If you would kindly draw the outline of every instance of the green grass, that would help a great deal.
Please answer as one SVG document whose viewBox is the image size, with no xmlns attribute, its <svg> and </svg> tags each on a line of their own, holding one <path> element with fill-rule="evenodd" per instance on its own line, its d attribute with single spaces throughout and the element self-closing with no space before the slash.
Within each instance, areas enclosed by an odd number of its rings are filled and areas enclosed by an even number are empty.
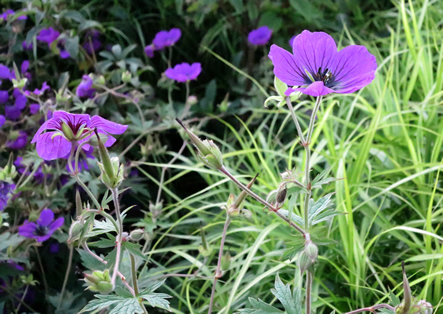
<svg viewBox="0 0 443 314">
<path fill-rule="evenodd" d="M 335 205 L 343 213 L 326 226 L 325 233 L 336 243 L 320 247 L 320 257 L 316 267 L 313 292 L 315 313 L 330 313 L 334 308 L 339 313 L 387 301 L 389 289 L 402 297 L 401 261 L 405 260 L 413 294 L 434 304 L 435 313 L 442 313 L 443 233 L 440 228 L 443 218 L 441 178 L 443 133 L 442 107 L 443 59 L 443 33 L 441 29 L 443 5 L 441 1 L 396 2 L 396 8 L 367 23 L 386 23 L 388 34 L 383 37 L 373 35 L 363 38 L 347 30 L 338 35 L 343 46 L 353 43 L 363 44 L 378 58 L 378 72 L 372 84 L 356 94 L 328 96 L 323 102 L 313 137 L 312 165 L 314 174 L 329 166 L 339 180 L 314 193 L 314 198 L 335 191 Z M 225 203 L 230 193 L 239 194 L 239 190 L 222 175 L 197 163 L 195 158 L 180 156 L 174 165 L 168 165 L 174 175 L 165 181 L 164 191 L 175 203 L 164 208 L 165 218 L 180 217 L 173 223 L 165 224 L 152 242 L 149 267 L 153 276 L 163 273 L 197 274 L 209 277 L 214 274 L 225 213 L 219 207 Z M 253 214 L 251 219 L 235 218 L 229 228 L 225 248 L 231 255 L 231 266 L 217 285 L 215 313 L 230 313 L 249 305 L 247 298 L 252 297 L 275 302 L 270 290 L 277 272 L 284 281 L 292 283 L 297 280 L 295 262 L 282 258 L 283 252 L 298 235 L 275 216 L 269 214 L 256 202 L 248 199 L 246 206 Z M 217 138 L 210 134 L 199 134 L 221 144 L 226 167 L 245 184 L 256 174 L 261 173 L 252 190 L 263 196 L 278 187 L 280 173 L 287 167 L 303 168 L 303 149 L 297 142 L 296 133 L 287 110 L 255 109 L 246 121 L 219 121 L 227 130 L 223 138 Z M 203 313 L 207 311 L 212 281 L 205 278 L 188 278 L 174 277 L 167 280 L 168 291 L 174 298 L 172 303 L 175 313 Z M 198 172 L 208 185 L 207 189 L 181 200 L 169 187 L 178 179 L 194 171 Z M 200 238 L 200 220 L 213 252 L 206 258 L 199 253 Z M 312 107 L 313 103 L 308 99 L 294 105 L 298 108 Z M 307 119 L 302 110 L 296 110 L 306 127 Z M 163 167 L 167 164 L 145 163 L 150 166 Z M 293 211 L 298 212 L 301 207 L 298 200 Z"/>
</svg>

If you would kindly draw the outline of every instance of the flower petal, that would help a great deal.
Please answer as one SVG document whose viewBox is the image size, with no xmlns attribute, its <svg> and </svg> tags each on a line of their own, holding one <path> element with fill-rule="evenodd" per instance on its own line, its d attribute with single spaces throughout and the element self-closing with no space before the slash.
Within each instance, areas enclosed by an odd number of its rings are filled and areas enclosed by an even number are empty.
<svg viewBox="0 0 443 314">
<path fill-rule="evenodd" d="M 21 226 L 19 226 L 18 230 L 20 235 L 25 237 L 32 238 L 35 230 L 37 227 L 37 225 L 33 222 L 29 222 L 26 220 L 24 224 Z"/>
<path fill-rule="evenodd" d="M 335 85 L 334 90 L 339 93 L 351 93 L 362 88 L 372 82 L 375 77 L 375 72 L 377 68 L 376 57 L 370 54 L 365 46 L 353 45 L 340 50 L 332 61 L 330 69 L 334 77 Z"/>
<path fill-rule="evenodd" d="M 324 85 L 323 81 L 317 81 L 313 83 L 306 87 L 296 88 L 292 89 L 288 89 L 285 93 L 286 95 L 289 91 L 289 94 L 295 91 L 298 91 L 303 93 L 307 95 L 314 96 L 314 97 L 323 96 L 335 92 L 333 89 L 329 88 Z"/>
<path fill-rule="evenodd" d="M 99 116 L 94 116 L 91 118 L 91 122 L 89 126 L 92 129 L 97 128 L 99 132 L 100 131 L 103 131 L 107 133 L 114 134 L 123 134 L 129 126 L 125 125 L 119 124 L 105 119 Z"/>
<path fill-rule="evenodd" d="M 38 225 L 47 227 L 53 222 L 54 218 L 54 214 L 52 210 L 50 209 L 44 209 L 41 213 L 39 219 L 38 217 L 37 223 Z"/>
<path fill-rule="evenodd" d="M 50 235 L 64 224 L 64 219 L 65 218 L 61 217 L 52 222 L 49 226 L 48 234 L 50 234 Z"/>
<path fill-rule="evenodd" d="M 74 126 L 79 126 L 83 125 L 86 127 L 88 127 L 90 123 L 90 115 L 88 114 L 73 114 L 63 111 L 54 111 L 53 115 L 53 119 L 60 122 L 61 119 L 63 121 Z"/>
<path fill-rule="evenodd" d="M 293 40 L 293 49 L 294 57 L 299 67 L 307 70 L 312 74 L 317 74 L 320 68 L 324 71 L 325 69 L 330 67 L 331 62 L 337 53 L 337 48 L 334 39 L 329 35 L 323 32 L 312 32 L 305 30 Z"/>
<path fill-rule="evenodd" d="M 36 148 L 39 156 L 46 160 L 53 160 L 58 158 L 62 158 L 69 154 L 72 146 L 72 143 L 66 139 L 61 135 L 54 136 L 57 132 L 48 132 L 38 136 L 36 140 L 37 143 Z"/>
<path fill-rule="evenodd" d="M 305 85 L 308 78 L 302 69 L 300 69 L 295 60 L 292 54 L 276 45 L 272 45 L 268 56 L 274 64 L 274 72 L 275 76 L 288 85 L 293 86 L 298 86 Z"/>
</svg>

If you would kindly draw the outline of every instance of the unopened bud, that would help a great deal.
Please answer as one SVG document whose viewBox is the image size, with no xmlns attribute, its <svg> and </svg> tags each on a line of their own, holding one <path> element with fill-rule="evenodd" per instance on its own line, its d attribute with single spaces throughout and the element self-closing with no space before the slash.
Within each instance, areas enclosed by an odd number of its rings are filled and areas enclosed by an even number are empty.
<svg viewBox="0 0 443 314">
<path fill-rule="evenodd" d="M 0 180 L 5 181 L 11 181 L 16 176 L 17 172 L 16 173 L 16 168 L 14 165 L 14 157 L 12 152 L 9 157 L 7 165 L 6 164 L 5 168 L 0 170 Z"/>
<path fill-rule="evenodd" d="M 73 221 L 70 227 L 69 232 L 68 243 L 72 243 L 80 238 L 81 235 L 84 227 L 84 222 L 80 220 L 75 220 L 77 221 Z"/>
<path fill-rule="evenodd" d="M 102 75 L 101 75 L 96 78 L 98 79 L 96 79 L 98 84 L 104 85 L 106 84 L 105 77 Z"/>
<path fill-rule="evenodd" d="M 85 274 L 85 281 L 86 281 L 88 285 L 88 289 L 95 292 L 99 292 L 103 294 L 107 294 L 111 292 L 114 288 L 111 282 L 111 279 L 109 275 L 109 270 L 104 270 L 106 271 L 94 271 L 91 275 L 87 274 Z"/>
<path fill-rule="evenodd" d="M 96 138 L 97 138 L 100 157 L 102 162 L 97 162 L 101 171 L 101 180 L 109 189 L 113 189 L 118 187 L 124 179 L 124 173 L 123 164 L 120 164 L 118 157 L 110 158 L 109 154 L 106 148 L 100 138 L 96 130 L 95 129 Z"/>
<path fill-rule="evenodd" d="M 137 242 L 144 238 L 144 230 L 140 229 L 136 229 L 132 231 L 131 231 L 130 235 L 130 239 Z"/>
<path fill-rule="evenodd" d="M 243 203 L 246 198 L 248 195 L 246 191 L 242 191 L 235 201 L 232 205 L 228 205 L 227 209 L 230 216 L 238 216 L 238 215 L 242 210 Z M 256 176 L 247 184 L 247 188 L 250 189 L 254 183 L 258 175 L 257 173 Z"/>
<path fill-rule="evenodd" d="M 299 267 L 300 271 L 301 275 L 302 274 L 312 265 L 312 261 L 305 252 L 306 251 L 302 251 L 299 256 L 298 260 L 297 261 L 297 266 Z"/>
<path fill-rule="evenodd" d="M 309 259 L 314 263 L 318 256 L 318 249 L 317 245 L 310 240 L 305 242 L 305 252 Z"/>
<path fill-rule="evenodd" d="M 193 95 L 189 96 L 186 103 L 189 105 L 191 105 L 191 106 L 196 104 L 198 101 L 197 97 Z"/>
<path fill-rule="evenodd" d="M 276 201 L 279 205 L 284 203 L 286 199 L 287 193 L 287 191 L 286 184 L 284 183 L 280 185 L 278 191 L 277 189 Z"/>
<path fill-rule="evenodd" d="M 122 73 L 122 82 L 125 83 L 129 83 L 132 77 L 131 73 L 128 71 L 126 71 Z"/>
</svg>

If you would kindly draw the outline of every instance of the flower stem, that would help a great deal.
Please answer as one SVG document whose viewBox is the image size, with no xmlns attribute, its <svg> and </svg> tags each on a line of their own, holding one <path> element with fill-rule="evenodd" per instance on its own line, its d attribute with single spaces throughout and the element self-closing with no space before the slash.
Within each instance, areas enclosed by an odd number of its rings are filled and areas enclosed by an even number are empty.
<svg viewBox="0 0 443 314">
<path fill-rule="evenodd" d="M 276 213 L 276 215 L 285 221 L 291 226 L 303 235 L 307 232 L 297 225 L 278 211 L 278 209 L 246 187 L 246 186 L 239 181 L 231 174 L 230 175 L 229 171 L 224 167 L 218 170 L 227 176 L 240 188 L 253 198 L 267 207 L 271 211 Z"/>
<path fill-rule="evenodd" d="M 118 228 L 117 232 L 116 249 L 116 259 L 112 276 L 111 281 L 112 285 L 115 286 L 115 283 L 116 279 L 119 269 L 119 265 L 121 257 L 122 236 L 123 230 L 123 225 L 120 213 L 120 207 L 118 199 L 118 188 L 115 188 L 111 190 L 117 218 Z"/>
<path fill-rule="evenodd" d="M 138 297 L 139 293 L 139 291 L 137 279 L 137 270 L 135 260 L 135 258 L 133 254 L 129 253 L 131 264 L 131 269 L 132 281 L 134 292 L 134 296 L 137 297 Z M 139 303 L 142 308 L 144 313 L 146 314 L 148 313 L 144 305 L 142 300 L 139 300 Z"/>
<path fill-rule="evenodd" d="M 216 284 L 218 279 L 222 277 L 221 268 L 221 264 L 223 253 L 224 245 L 228 227 L 231 221 L 231 218 L 227 215 L 222 235 L 218 258 L 217 267 L 214 278 L 210 301 L 208 312 L 208 314 L 212 314 L 213 303 L 215 295 Z"/>
<path fill-rule="evenodd" d="M 290 97 L 285 97 L 286 102 L 291 114 L 293 120 L 296 127 L 299 138 L 302 143 L 305 142 L 304 136 L 299 123 L 296 114 L 295 116 L 295 111 L 293 107 L 291 102 Z"/>
<path fill-rule="evenodd" d="M 312 295 L 311 297 L 312 291 L 313 275 L 309 270 L 307 271 L 306 272 L 306 314 L 310 314 L 311 312 L 311 303 Z"/>
<path fill-rule="evenodd" d="M 68 263 L 62 288 L 59 299 L 57 307 L 57 310 L 60 309 L 61 304 L 62 304 L 64 293 L 66 288 L 70 273 L 72 265 L 72 263 L 74 247 L 73 245 L 68 245 L 69 247 L 69 252 Z"/>
<path fill-rule="evenodd" d="M 358 309 L 350 312 L 344 313 L 347 314 L 352 314 L 364 312 L 373 312 L 376 310 L 384 308 L 388 309 L 392 311 L 394 311 L 394 307 L 391 306 L 387 304 L 380 304 L 369 307 L 360 309 Z"/>
<path fill-rule="evenodd" d="M 101 209 L 101 205 L 100 204 L 93 194 L 85 184 L 85 183 L 82 182 L 77 173 L 76 175 L 75 173 L 74 177 L 79 185 L 81 186 L 88 195 L 95 205 L 99 210 Z"/>
</svg>

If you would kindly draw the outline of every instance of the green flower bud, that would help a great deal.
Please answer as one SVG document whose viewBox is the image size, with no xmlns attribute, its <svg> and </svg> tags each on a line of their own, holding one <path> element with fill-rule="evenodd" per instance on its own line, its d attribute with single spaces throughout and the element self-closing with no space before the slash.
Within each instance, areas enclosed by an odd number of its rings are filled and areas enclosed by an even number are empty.
<svg viewBox="0 0 443 314">
<path fill-rule="evenodd" d="M 84 222 L 80 220 L 75 220 L 77 221 L 73 221 L 70 227 L 69 232 L 68 243 L 72 243 L 80 238 L 81 235 L 84 227 Z"/>
<path fill-rule="evenodd" d="M 97 77 L 97 83 L 103 85 L 107 84 L 106 83 L 105 78 L 103 75 L 101 75 Z"/>
<path fill-rule="evenodd" d="M 95 292 L 99 292 L 103 294 L 107 294 L 113 291 L 114 288 L 111 282 L 111 279 L 109 275 L 109 270 L 104 270 L 106 271 L 94 271 L 91 275 L 87 274 L 85 274 L 85 280 L 88 285 L 88 289 Z"/>
<path fill-rule="evenodd" d="M 31 211 L 29 215 L 28 219 L 30 222 L 34 222 L 38 220 L 40 216 L 40 213 L 37 211 Z"/>
<path fill-rule="evenodd" d="M 106 148 L 100 138 L 96 130 L 95 129 L 96 136 L 98 143 L 99 152 L 102 162 L 97 162 L 99 167 L 101 171 L 101 177 L 100 177 L 102 181 L 109 189 L 113 189 L 118 187 L 124 179 L 124 173 L 123 164 L 120 164 L 118 157 L 110 158 L 109 154 Z"/>
<path fill-rule="evenodd" d="M 198 101 L 197 97 L 193 95 L 190 95 L 187 100 L 186 103 L 192 106 L 193 105 L 195 105 Z"/>
<path fill-rule="evenodd" d="M 222 256 L 221 261 L 221 269 L 222 271 L 226 271 L 229 270 L 231 262 L 231 256 L 229 252 L 228 252 Z"/>
<path fill-rule="evenodd" d="M 404 304 L 404 309 L 403 309 L 405 314 L 408 313 L 409 309 L 411 308 L 412 302 L 412 293 L 410 287 L 405 270 L 404 262 L 402 262 L 403 280 L 404 295 L 404 299 L 402 303 Z"/>
<path fill-rule="evenodd" d="M 206 248 L 202 245 L 200 245 L 199 248 L 199 252 L 203 257 L 207 257 L 210 256 L 213 250 L 212 247 L 206 247 Z"/>
<path fill-rule="evenodd" d="M 302 251 L 299 256 L 298 260 L 297 261 L 297 266 L 299 267 L 300 271 L 301 275 L 302 274 L 312 265 L 312 261 L 308 256 L 305 251 Z"/>
<path fill-rule="evenodd" d="M 128 71 L 126 71 L 122 73 L 122 82 L 125 83 L 129 83 L 132 77 L 131 73 Z"/>
<path fill-rule="evenodd" d="M 11 153 L 9 157 L 8 162 L 4 169 L 1 169 L 0 172 L 0 180 L 5 181 L 11 181 L 17 175 L 16 168 L 13 163 L 13 159 L 14 159 L 13 153 Z"/>
<path fill-rule="evenodd" d="M 140 229 L 136 229 L 132 231 L 131 230 L 130 236 L 129 236 L 131 240 L 138 242 L 139 241 L 144 238 L 144 230 Z"/>
<path fill-rule="evenodd" d="M 315 244 L 310 240 L 305 242 L 305 250 L 304 250 L 309 259 L 314 263 L 318 256 L 318 248 L 316 244 Z"/>
</svg>

